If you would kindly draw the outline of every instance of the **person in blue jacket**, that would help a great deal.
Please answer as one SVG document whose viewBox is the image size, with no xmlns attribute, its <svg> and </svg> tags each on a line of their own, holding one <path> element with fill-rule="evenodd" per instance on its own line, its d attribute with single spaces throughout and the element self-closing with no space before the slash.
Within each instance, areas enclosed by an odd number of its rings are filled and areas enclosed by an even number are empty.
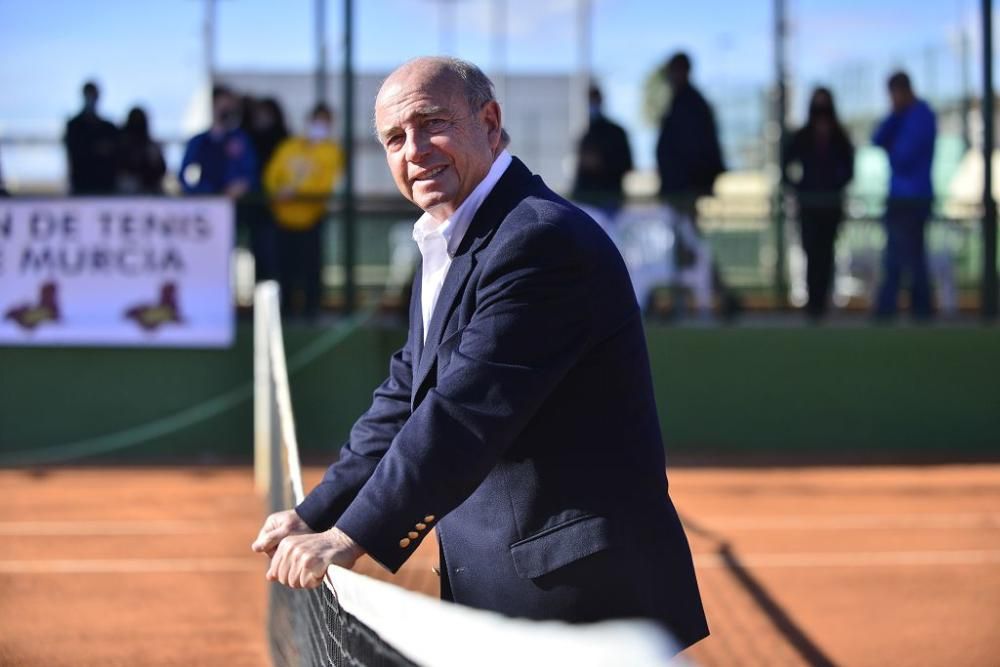
<svg viewBox="0 0 1000 667">
<path fill-rule="evenodd" d="M 419 58 L 400 67 L 385 81 L 376 99 L 375 128 L 399 191 L 424 211 L 413 230 L 422 258 L 414 283 L 407 343 L 391 358 L 389 374 L 323 479 L 295 509 L 270 515 L 252 547 L 271 556 L 268 578 L 296 588 L 320 586 L 328 564 L 351 567 L 364 552 L 393 572 L 399 569 L 433 528 L 438 537 L 442 598 L 518 617 L 584 622 L 613 618 L 650 618 L 670 628 L 682 648 L 708 635 L 688 542 L 668 492 L 665 459 L 641 314 L 621 254 L 595 221 L 552 191 L 506 148 L 509 141 L 489 79 L 473 64 L 453 58 Z"/>
<path fill-rule="evenodd" d="M 179 172 L 180 185 L 186 194 L 221 194 L 236 200 L 254 188 L 257 175 L 257 159 L 250 138 L 240 127 L 240 101 L 233 91 L 221 84 L 212 89 L 212 125 L 208 130 L 191 138 L 187 144 Z"/>
<path fill-rule="evenodd" d="M 936 117 L 928 104 L 916 97 L 908 75 L 897 71 L 887 81 L 893 112 L 876 128 L 872 142 L 886 151 L 890 163 L 891 177 L 884 222 L 887 236 L 883 259 L 883 278 L 877 297 L 875 315 L 877 319 L 889 319 L 896 316 L 898 295 L 903 277 L 908 276 L 912 316 L 920 321 L 932 318 L 931 289 L 928 268 L 925 234 L 934 198 L 931 173 L 936 135 Z"/>
</svg>

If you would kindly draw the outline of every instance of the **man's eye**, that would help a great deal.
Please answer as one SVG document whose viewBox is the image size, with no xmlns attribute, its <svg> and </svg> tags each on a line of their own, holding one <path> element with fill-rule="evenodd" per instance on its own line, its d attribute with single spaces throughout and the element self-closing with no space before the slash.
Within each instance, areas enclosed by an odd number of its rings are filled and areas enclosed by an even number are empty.
<svg viewBox="0 0 1000 667">
<path fill-rule="evenodd" d="M 442 130 L 446 127 L 447 123 L 446 119 L 436 118 L 427 120 L 425 124 L 425 128 L 430 131 L 438 131 Z"/>
<path fill-rule="evenodd" d="M 385 144 L 388 146 L 396 146 L 400 144 L 402 140 L 402 135 L 398 134 L 390 136 L 386 139 Z"/>
</svg>

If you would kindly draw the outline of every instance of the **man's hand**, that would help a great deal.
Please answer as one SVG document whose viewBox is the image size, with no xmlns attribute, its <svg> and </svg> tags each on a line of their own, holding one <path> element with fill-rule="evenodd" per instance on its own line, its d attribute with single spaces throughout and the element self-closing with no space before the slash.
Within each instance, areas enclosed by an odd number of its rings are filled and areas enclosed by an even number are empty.
<svg viewBox="0 0 1000 667">
<path fill-rule="evenodd" d="M 285 538 L 292 535 L 308 534 L 313 532 L 294 510 L 286 510 L 269 515 L 252 546 L 253 551 L 260 553 L 266 553 L 269 557 L 273 556 L 280 542 Z"/>
<path fill-rule="evenodd" d="M 314 588 L 320 585 L 329 565 L 333 564 L 350 569 L 365 552 L 355 541 L 336 527 L 322 533 L 314 533 L 291 535 L 281 540 L 273 554 L 266 578 L 271 581 L 276 581 L 292 588 Z"/>
</svg>

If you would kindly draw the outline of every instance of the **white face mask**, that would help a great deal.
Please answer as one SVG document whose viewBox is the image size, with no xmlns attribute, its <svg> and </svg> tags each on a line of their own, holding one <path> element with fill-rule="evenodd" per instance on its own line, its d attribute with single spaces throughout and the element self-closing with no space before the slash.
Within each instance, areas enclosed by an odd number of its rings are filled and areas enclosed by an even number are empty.
<svg viewBox="0 0 1000 667">
<path fill-rule="evenodd" d="M 329 124 L 328 123 L 320 121 L 314 121 L 308 126 L 307 134 L 308 138 L 313 141 L 320 141 L 329 140 L 331 131 Z"/>
</svg>

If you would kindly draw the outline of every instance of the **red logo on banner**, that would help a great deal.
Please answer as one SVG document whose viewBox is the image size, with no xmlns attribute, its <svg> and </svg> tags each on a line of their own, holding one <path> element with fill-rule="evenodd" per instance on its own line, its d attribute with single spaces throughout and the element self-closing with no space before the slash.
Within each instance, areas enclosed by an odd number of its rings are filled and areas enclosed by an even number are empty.
<svg viewBox="0 0 1000 667">
<path fill-rule="evenodd" d="M 13 321 L 25 330 L 32 331 L 41 324 L 47 322 L 58 322 L 60 318 L 60 312 L 58 302 L 58 289 L 56 283 L 50 281 L 42 284 L 39 290 L 38 303 L 29 302 L 17 305 L 7 310 L 3 318 Z"/>
<path fill-rule="evenodd" d="M 124 318 L 134 320 L 141 328 L 147 331 L 154 331 L 164 324 L 171 323 L 183 323 L 183 318 L 179 310 L 177 288 L 174 282 L 168 282 L 161 285 L 158 303 L 141 303 L 127 309 L 124 314 Z"/>
</svg>

